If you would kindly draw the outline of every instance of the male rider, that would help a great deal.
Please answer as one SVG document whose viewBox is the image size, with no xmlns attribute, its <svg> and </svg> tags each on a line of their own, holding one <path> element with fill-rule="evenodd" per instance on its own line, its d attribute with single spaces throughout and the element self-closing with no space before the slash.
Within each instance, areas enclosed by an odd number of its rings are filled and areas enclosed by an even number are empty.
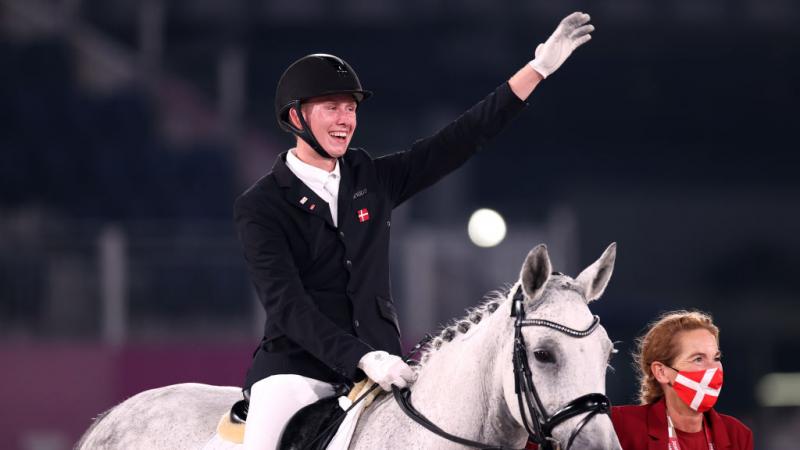
<svg viewBox="0 0 800 450">
<path fill-rule="evenodd" d="M 415 372 L 398 356 L 401 352 L 398 323 L 389 281 L 389 239 L 392 209 L 456 169 L 515 118 L 538 83 L 558 69 L 575 48 L 588 41 L 594 29 L 585 13 L 574 13 L 563 20 L 548 40 L 536 48 L 535 58 L 495 90 L 433 136 L 415 142 L 408 150 L 375 159 L 362 149 L 348 148 L 356 129 L 358 106 L 369 96 L 352 67 L 337 56 L 322 54 L 307 55 L 292 64 L 284 73 L 277 86 L 275 109 L 280 128 L 295 135 L 295 146 L 278 157 L 271 171 L 239 197 L 235 204 L 235 220 L 251 278 L 266 312 L 264 334 L 247 375 L 245 389 L 250 391 L 250 407 L 244 447 L 251 449 L 275 449 L 284 425 L 298 409 L 334 392 L 333 384 L 357 382 L 366 375 L 388 391 L 393 384 L 403 388 L 415 379 Z"/>
</svg>

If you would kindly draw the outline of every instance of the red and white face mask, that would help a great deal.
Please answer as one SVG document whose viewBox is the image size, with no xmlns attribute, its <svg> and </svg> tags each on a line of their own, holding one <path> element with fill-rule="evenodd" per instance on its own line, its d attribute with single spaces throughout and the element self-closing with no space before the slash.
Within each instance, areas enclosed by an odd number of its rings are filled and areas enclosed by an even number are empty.
<svg viewBox="0 0 800 450">
<path fill-rule="evenodd" d="M 669 366 L 667 366 L 679 373 L 674 382 L 670 384 L 673 389 L 681 400 L 694 410 L 702 413 L 712 408 L 717 401 L 720 393 L 723 382 L 723 371 L 719 368 L 714 368 L 697 371 L 680 371 Z"/>
</svg>

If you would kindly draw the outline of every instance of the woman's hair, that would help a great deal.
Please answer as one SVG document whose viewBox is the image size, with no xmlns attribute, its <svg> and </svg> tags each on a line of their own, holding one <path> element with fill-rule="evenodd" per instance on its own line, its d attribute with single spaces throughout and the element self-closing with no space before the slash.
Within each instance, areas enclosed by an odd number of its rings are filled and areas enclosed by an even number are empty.
<svg viewBox="0 0 800 450">
<path fill-rule="evenodd" d="M 679 333 L 699 329 L 704 329 L 710 332 L 719 343 L 719 331 L 710 315 L 699 311 L 678 310 L 662 314 L 657 320 L 650 324 L 647 332 L 636 341 L 637 348 L 634 354 L 634 364 L 639 373 L 640 389 L 639 399 L 641 404 L 651 404 L 660 399 L 664 394 L 661 386 L 654 376 L 651 370 L 651 365 L 655 360 L 671 366 L 680 349 L 678 348 L 676 338 Z"/>
</svg>

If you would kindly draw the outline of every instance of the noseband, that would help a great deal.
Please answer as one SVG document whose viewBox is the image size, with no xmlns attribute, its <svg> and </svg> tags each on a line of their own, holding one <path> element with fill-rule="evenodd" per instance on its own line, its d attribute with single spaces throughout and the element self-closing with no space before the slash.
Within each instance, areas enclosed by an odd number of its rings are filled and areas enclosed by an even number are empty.
<svg viewBox="0 0 800 450">
<path fill-rule="evenodd" d="M 600 393 L 592 393 L 576 398 L 551 415 L 547 413 L 541 401 L 533 381 L 522 330 L 523 327 L 532 326 L 546 327 L 576 338 L 582 338 L 591 335 L 599 325 L 599 317 L 595 315 L 589 327 L 584 330 L 576 330 L 552 321 L 540 319 L 525 319 L 522 288 L 518 285 L 512 301 L 511 317 L 515 318 L 513 353 L 512 357 L 515 382 L 515 391 L 523 424 L 529 435 L 529 441 L 536 443 L 541 450 L 557 450 L 561 448 L 560 443 L 552 437 L 552 430 L 564 421 L 581 414 L 588 413 L 572 431 L 565 450 L 569 450 L 575 438 L 589 421 L 597 414 L 610 414 L 611 404 L 607 396 Z M 509 450 L 501 446 L 494 446 L 470 440 L 449 434 L 431 422 L 411 404 L 410 389 L 393 387 L 393 394 L 400 407 L 410 418 L 434 433 L 446 439 L 466 446 L 487 450 Z M 425 343 L 417 344 L 417 349 Z"/>
</svg>

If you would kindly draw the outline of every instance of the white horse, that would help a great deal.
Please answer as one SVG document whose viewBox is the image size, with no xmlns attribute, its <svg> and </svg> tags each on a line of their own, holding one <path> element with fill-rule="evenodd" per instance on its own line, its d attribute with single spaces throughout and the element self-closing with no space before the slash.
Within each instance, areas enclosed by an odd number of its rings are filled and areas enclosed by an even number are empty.
<svg viewBox="0 0 800 450">
<path fill-rule="evenodd" d="M 602 326 L 598 326 L 584 337 L 570 335 L 559 328 L 589 330 L 595 319 L 587 305 L 602 295 L 613 270 L 616 248 L 612 243 L 599 259 L 574 279 L 558 273 L 551 274 L 551 264 L 545 245 L 540 245 L 531 250 L 522 267 L 520 278 L 507 293 L 492 296 L 462 319 L 443 329 L 425 351 L 418 366 L 418 379 L 411 389 L 415 408 L 444 431 L 463 438 L 505 448 L 524 448 L 528 437 L 516 393 L 512 357 L 516 319 L 511 317 L 513 297 L 523 298 L 525 319 L 541 319 L 559 326 L 532 326 L 523 329 L 524 349 L 545 415 L 551 415 L 574 399 L 589 393 L 604 393 L 606 370 L 613 346 Z M 116 406 L 96 420 L 77 445 L 76 449 L 167 449 L 236 448 L 241 447 L 221 440 L 215 433 L 217 421 L 241 396 L 240 388 L 189 384 L 181 384 L 145 391 Z M 351 440 L 350 449 L 463 449 L 467 447 L 442 438 L 414 422 L 403 413 L 392 396 L 379 397 L 362 415 Z M 621 449 L 608 414 L 598 414 L 588 420 L 572 442 L 571 449 Z M 582 413 L 557 425 L 551 435 L 563 449 L 587 413 Z"/>
</svg>

